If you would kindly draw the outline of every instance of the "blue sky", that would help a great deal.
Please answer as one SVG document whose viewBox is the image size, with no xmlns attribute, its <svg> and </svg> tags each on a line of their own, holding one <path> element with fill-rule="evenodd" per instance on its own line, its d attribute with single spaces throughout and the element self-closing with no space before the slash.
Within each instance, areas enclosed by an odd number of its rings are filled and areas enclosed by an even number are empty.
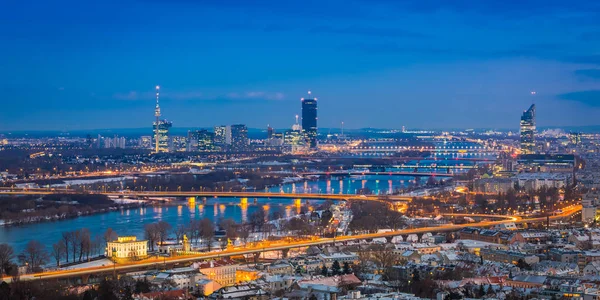
<svg viewBox="0 0 600 300">
<path fill-rule="evenodd" d="M 338 127 L 343 120 L 346 127 L 430 128 L 457 127 L 516 128 L 522 111 L 534 101 L 538 108 L 538 126 L 569 126 L 600 125 L 600 4 L 596 1 L 463 1 L 425 0 L 403 1 L 386 0 L 280 1 L 159 0 L 137 1 L 8 1 L 0 13 L 0 89 L 1 95 L 0 130 L 65 130 L 149 127 L 153 119 L 153 87 L 158 84 L 162 87 L 161 105 L 164 117 L 173 121 L 176 127 L 200 127 L 244 122 L 251 127 L 290 127 L 300 109 L 300 100 L 310 88 L 319 100 L 319 127 Z"/>
</svg>

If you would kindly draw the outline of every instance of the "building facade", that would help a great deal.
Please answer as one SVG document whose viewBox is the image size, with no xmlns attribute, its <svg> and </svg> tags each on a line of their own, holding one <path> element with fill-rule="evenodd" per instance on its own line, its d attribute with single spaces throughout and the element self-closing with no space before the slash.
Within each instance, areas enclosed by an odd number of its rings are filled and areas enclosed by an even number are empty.
<svg viewBox="0 0 600 300">
<path fill-rule="evenodd" d="M 117 259 L 127 259 L 142 258 L 147 256 L 148 240 L 142 240 L 138 241 L 136 236 L 124 236 L 122 237 L 118 237 L 116 241 L 107 242 L 107 256 Z"/>
<path fill-rule="evenodd" d="M 311 95 L 309 91 L 309 99 L 302 98 L 302 130 L 306 137 L 308 144 L 310 148 L 317 148 L 317 98 L 310 98 Z"/>
<path fill-rule="evenodd" d="M 536 130 L 535 117 L 535 104 L 532 104 L 529 109 L 523 112 L 520 123 L 520 146 L 522 154 L 531 154 L 535 153 L 535 134 Z"/>
<path fill-rule="evenodd" d="M 230 125 L 231 135 L 231 143 L 230 147 L 231 151 L 237 152 L 248 151 L 249 147 L 248 131 L 246 125 L 240 124 Z"/>
<path fill-rule="evenodd" d="M 155 148 L 155 152 L 168 152 L 170 144 L 170 137 L 169 132 L 172 125 L 171 121 L 163 120 L 159 120 L 158 123 L 154 121 L 154 137 L 157 144 Z"/>
</svg>

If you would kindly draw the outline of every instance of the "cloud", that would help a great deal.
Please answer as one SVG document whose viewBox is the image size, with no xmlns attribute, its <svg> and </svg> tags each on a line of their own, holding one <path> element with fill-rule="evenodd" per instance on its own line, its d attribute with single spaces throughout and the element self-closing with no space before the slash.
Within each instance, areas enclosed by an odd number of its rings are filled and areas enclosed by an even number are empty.
<svg viewBox="0 0 600 300">
<path fill-rule="evenodd" d="M 577 77 L 584 79 L 600 79 L 600 69 L 579 69 L 581 70 L 577 70 L 574 72 Z"/>
<path fill-rule="evenodd" d="M 600 107 L 600 90 L 589 90 L 585 91 L 580 91 L 561 94 L 557 95 L 558 99 L 570 101 L 577 102 L 593 107 Z"/>
<path fill-rule="evenodd" d="M 398 28 L 365 27 L 356 26 L 342 27 L 338 27 L 338 28 L 325 25 L 315 27 L 309 30 L 310 33 L 338 34 L 353 35 L 365 36 L 374 37 L 397 37 L 420 38 L 427 36 L 424 34 L 413 32 Z"/>
<path fill-rule="evenodd" d="M 591 64 L 600 65 L 600 55 L 595 54 L 593 55 L 582 55 L 566 56 L 561 58 L 560 60 L 566 62 L 580 64 Z"/>
<path fill-rule="evenodd" d="M 234 101 L 257 100 L 277 101 L 285 98 L 284 94 L 280 92 L 248 91 L 250 92 L 231 92 L 220 95 L 208 95 L 199 91 L 165 91 L 160 93 L 160 98 L 163 99 L 179 101 Z M 155 94 L 152 92 L 144 92 L 131 91 L 124 93 L 116 93 L 113 95 L 113 99 L 128 101 L 147 100 L 154 100 Z"/>
<path fill-rule="evenodd" d="M 121 100 L 130 100 L 128 101 L 135 100 L 140 100 L 139 93 L 135 91 L 129 91 L 131 92 L 123 93 L 115 93 L 113 96 L 114 99 Z"/>
</svg>

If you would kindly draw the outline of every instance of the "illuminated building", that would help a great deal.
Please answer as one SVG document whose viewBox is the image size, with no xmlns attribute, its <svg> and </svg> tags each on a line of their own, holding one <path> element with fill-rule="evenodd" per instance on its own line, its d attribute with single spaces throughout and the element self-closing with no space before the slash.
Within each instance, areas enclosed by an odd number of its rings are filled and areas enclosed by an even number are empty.
<svg viewBox="0 0 600 300">
<path fill-rule="evenodd" d="M 127 258 L 131 259 L 136 258 L 142 258 L 147 256 L 148 241 L 144 240 L 138 241 L 136 236 L 124 236 L 122 237 L 118 237 L 116 241 L 111 241 L 107 242 L 107 256 L 117 259 L 122 259 Z"/>
<path fill-rule="evenodd" d="M 169 133 L 171 126 L 172 128 L 172 123 L 166 120 L 159 120 L 158 123 L 154 122 L 155 142 L 155 153 L 162 152 L 168 152 L 170 143 L 169 137 Z"/>
<path fill-rule="evenodd" d="M 188 132 L 188 145 L 187 151 L 214 151 L 215 149 L 214 144 L 215 134 L 206 130 L 197 130 Z"/>
<path fill-rule="evenodd" d="M 172 123 L 166 120 L 160 120 L 161 112 L 159 105 L 159 91 L 160 87 L 156 85 L 156 100 L 155 115 L 156 119 L 153 124 L 154 134 L 154 140 L 155 144 L 154 151 L 155 153 L 164 152 L 169 152 L 169 131 L 172 126 Z"/>
<path fill-rule="evenodd" d="M 520 123 L 520 134 L 521 154 L 531 154 L 535 153 L 535 134 L 536 130 L 535 117 L 535 104 L 532 104 L 529 109 L 523 112 Z"/>
<path fill-rule="evenodd" d="M 240 124 L 230 126 L 231 138 L 231 151 L 238 152 L 243 151 L 247 151 L 249 146 L 248 131 L 246 125 Z"/>
<path fill-rule="evenodd" d="M 310 98 L 302 98 L 302 129 L 308 141 L 310 148 L 317 148 L 317 98 L 311 98 L 311 93 L 309 90 L 308 94 Z"/>
<path fill-rule="evenodd" d="M 225 149 L 227 142 L 230 138 L 228 139 L 228 133 L 229 131 L 225 125 L 220 125 L 222 126 L 215 126 L 214 129 L 214 136 L 213 143 L 215 147 L 222 151 L 225 150 Z"/>
<path fill-rule="evenodd" d="M 274 130 L 272 127 L 268 126 L 267 129 L 267 139 L 271 139 L 273 138 Z"/>
<path fill-rule="evenodd" d="M 151 148 L 152 144 L 152 137 L 150 136 L 141 136 L 139 140 L 139 145 L 138 143 L 139 148 L 141 148 L 146 149 Z"/>
</svg>

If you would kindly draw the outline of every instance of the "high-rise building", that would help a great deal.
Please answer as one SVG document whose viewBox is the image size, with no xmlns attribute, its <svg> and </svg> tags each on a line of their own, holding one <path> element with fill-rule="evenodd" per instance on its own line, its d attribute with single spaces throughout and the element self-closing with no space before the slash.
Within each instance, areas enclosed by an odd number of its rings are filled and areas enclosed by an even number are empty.
<svg viewBox="0 0 600 300">
<path fill-rule="evenodd" d="M 160 120 L 161 112 L 159 104 L 159 92 L 160 88 L 158 85 L 155 87 L 156 91 L 155 122 L 153 123 L 154 139 L 154 153 L 164 152 L 168 152 L 170 147 L 169 132 L 170 128 L 172 127 L 172 123 L 166 120 Z"/>
<path fill-rule="evenodd" d="M 312 98 L 310 90 L 308 93 L 309 98 L 302 98 L 302 129 L 305 135 L 308 142 L 310 148 L 317 148 L 317 98 Z"/>
<path fill-rule="evenodd" d="M 247 151 L 249 147 L 248 132 L 246 125 L 240 124 L 230 126 L 231 138 L 231 151 L 239 152 L 242 151 Z"/>
<path fill-rule="evenodd" d="M 535 116 L 535 104 L 532 104 L 529 109 L 523 112 L 520 122 L 520 145 L 522 154 L 531 154 L 535 153 L 535 135 L 536 131 Z"/>
<path fill-rule="evenodd" d="M 274 130 L 271 126 L 268 125 L 267 130 L 267 139 L 271 139 L 273 138 Z"/>
<path fill-rule="evenodd" d="M 188 132 L 188 151 L 214 151 L 215 149 L 214 144 L 215 134 L 206 130 L 197 130 Z"/>
<path fill-rule="evenodd" d="M 213 143 L 216 149 L 222 151 L 226 150 L 228 130 L 228 126 L 222 125 L 220 126 L 215 126 L 214 129 L 214 134 Z"/>
<path fill-rule="evenodd" d="M 171 144 L 170 139 L 169 131 L 172 126 L 172 122 L 165 120 L 159 120 L 152 125 L 154 125 L 155 153 L 164 152 L 168 152 Z"/>
</svg>

